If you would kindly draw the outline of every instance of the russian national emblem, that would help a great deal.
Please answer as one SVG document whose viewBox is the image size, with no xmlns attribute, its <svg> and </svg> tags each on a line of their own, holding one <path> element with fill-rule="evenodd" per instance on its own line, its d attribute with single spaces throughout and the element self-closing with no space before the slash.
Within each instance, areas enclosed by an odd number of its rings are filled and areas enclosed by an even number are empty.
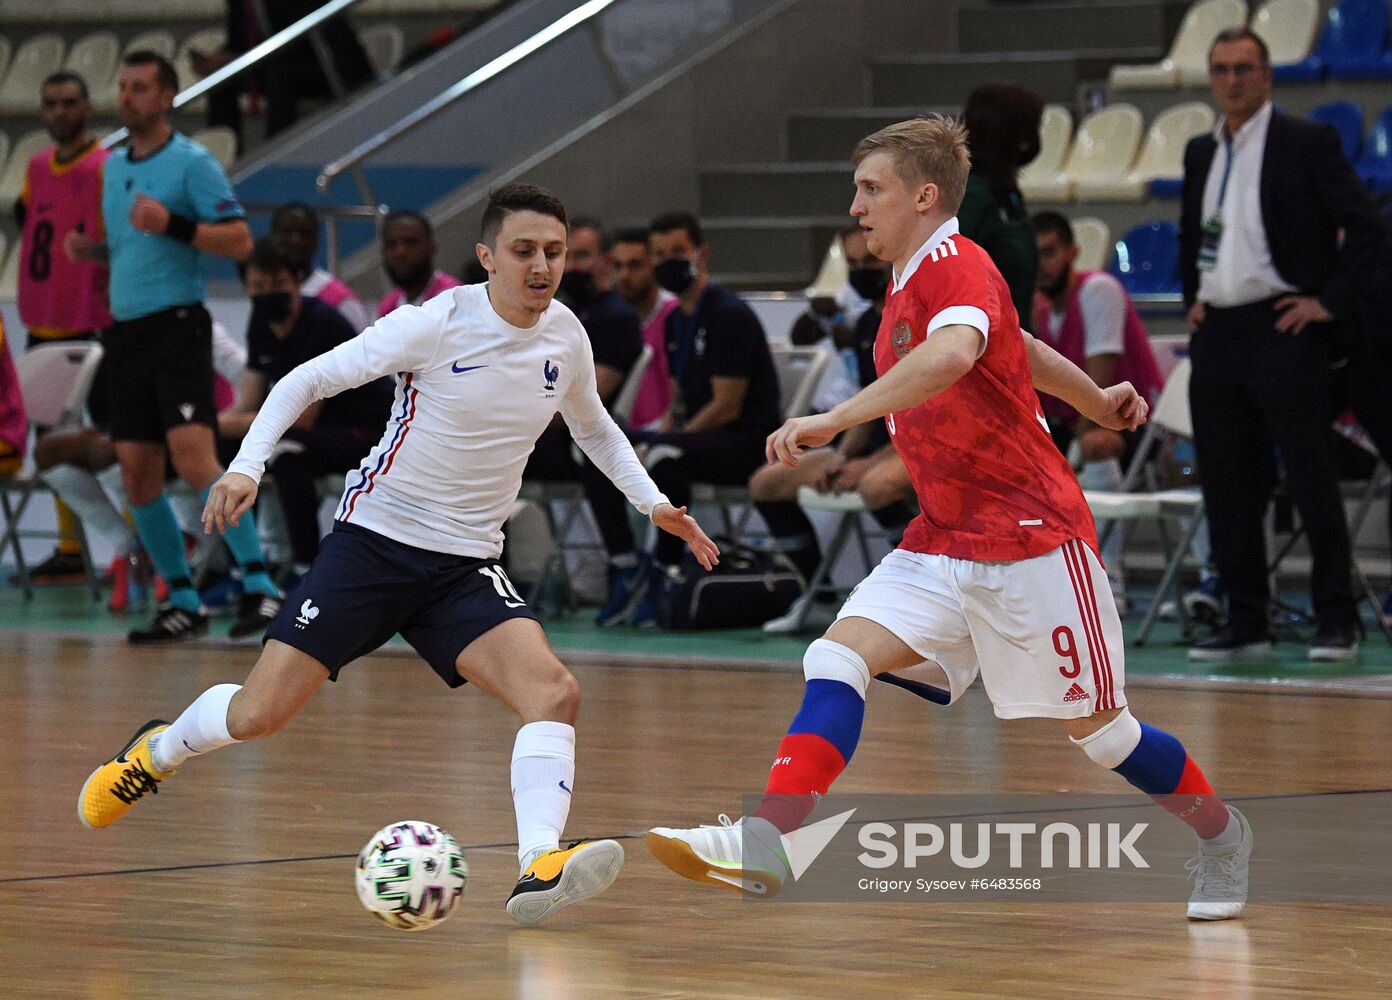
<svg viewBox="0 0 1392 1000">
<path fill-rule="evenodd" d="M 895 327 L 892 334 L 892 344 L 896 358 L 902 359 L 910 352 L 912 335 L 910 326 L 906 320 L 901 320 Z"/>
</svg>

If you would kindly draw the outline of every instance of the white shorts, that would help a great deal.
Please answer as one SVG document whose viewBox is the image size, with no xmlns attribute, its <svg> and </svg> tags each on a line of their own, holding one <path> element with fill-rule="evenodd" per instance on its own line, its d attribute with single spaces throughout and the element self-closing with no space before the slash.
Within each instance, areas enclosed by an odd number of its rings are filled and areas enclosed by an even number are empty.
<svg viewBox="0 0 1392 1000">
<path fill-rule="evenodd" d="M 980 562 L 895 549 L 851 593 L 837 618 L 862 617 L 883 626 L 929 662 L 898 674 L 949 689 L 954 701 L 970 687 L 979 672 L 998 718 L 1044 717 L 1070 719 L 1125 706 L 1123 632 L 1104 568 L 1093 550 L 1076 539 L 1044 555 L 1015 562 Z"/>
</svg>

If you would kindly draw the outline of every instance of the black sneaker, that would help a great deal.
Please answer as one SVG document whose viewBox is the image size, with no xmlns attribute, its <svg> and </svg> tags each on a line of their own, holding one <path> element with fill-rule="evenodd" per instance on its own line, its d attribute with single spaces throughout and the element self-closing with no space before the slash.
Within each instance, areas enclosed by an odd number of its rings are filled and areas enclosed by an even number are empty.
<svg viewBox="0 0 1392 1000">
<path fill-rule="evenodd" d="M 206 633 L 208 626 L 208 614 L 201 608 L 192 612 L 176 607 L 166 601 L 158 606 L 154 619 L 147 628 L 131 630 L 128 634 L 128 641 L 134 644 L 152 643 L 178 640 Z"/>
<path fill-rule="evenodd" d="M 38 586 L 81 583 L 86 581 L 86 570 L 80 554 L 69 554 L 56 551 L 38 565 L 30 568 L 29 575 L 31 583 Z M 10 576 L 10 584 L 16 586 L 20 585 L 20 578 L 17 573 Z"/>
<path fill-rule="evenodd" d="M 239 612 L 228 633 L 229 638 L 236 639 L 263 634 L 270 623 L 282 609 L 284 602 L 283 597 L 253 593 L 244 593 L 241 599 Z"/>
<path fill-rule="evenodd" d="M 1188 651 L 1188 657 L 1191 661 L 1204 662 L 1230 662 L 1242 660 L 1257 660 L 1269 657 L 1272 651 L 1272 645 L 1269 636 L 1253 635 L 1239 632 L 1231 626 L 1226 626 L 1214 634 L 1191 645 Z"/>
<path fill-rule="evenodd" d="M 1351 624 L 1340 626 L 1320 625 L 1310 644 L 1307 656 L 1310 662 L 1348 662 L 1356 660 L 1359 654 L 1359 640 L 1357 627 Z"/>
</svg>

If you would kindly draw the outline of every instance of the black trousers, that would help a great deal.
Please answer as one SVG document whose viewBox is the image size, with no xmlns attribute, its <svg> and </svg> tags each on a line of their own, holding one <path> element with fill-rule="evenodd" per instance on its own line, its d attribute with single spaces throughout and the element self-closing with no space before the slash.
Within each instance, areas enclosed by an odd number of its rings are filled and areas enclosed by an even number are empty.
<svg viewBox="0 0 1392 1000">
<path fill-rule="evenodd" d="M 651 477 L 675 507 L 689 506 L 693 481 L 727 485 L 744 485 L 755 470 L 765 461 L 764 446 L 766 435 L 724 430 L 703 432 L 671 432 L 644 436 L 651 449 L 648 454 Z M 657 538 L 655 559 L 665 565 L 677 565 L 681 560 L 685 543 L 675 536 L 660 531 Z"/>
<path fill-rule="evenodd" d="M 308 429 L 289 428 L 281 441 L 287 446 L 268 464 L 268 472 L 274 481 L 285 513 L 294 562 L 307 565 L 315 559 L 320 549 L 320 530 L 318 514 L 321 499 L 316 486 L 318 479 L 331 474 L 345 473 L 355 468 L 375 443 L 364 430 L 345 426 L 315 426 Z"/>
<path fill-rule="evenodd" d="M 1191 339 L 1192 372 L 1190 398 L 1202 488 L 1210 522 L 1213 558 L 1230 597 L 1230 624 L 1243 635 L 1266 636 L 1270 601 L 1263 520 L 1275 486 L 1277 456 L 1284 465 L 1291 496 L 1304 524 L 1313 558 L 1311 586 L 1314 610 L 1322 626 L 1345 626 L 1357 618 L 1352 586 L 1350 544 L 1334 460 L 1328 445 L 1331 409 L 1330 330 L 1322 325 L 1311 326 L 1298 336 L 1276 331 L 1273 299 L 1235 308 L 1208 308 L 1206 319 Z"/>
<path fill-rule="evenodd" d="M 566 427 L 550 426 L 539 438 L 524 470 L 523 479 L 541 482 L 580 482 L 592 511 L 608 556 L 614 557 L 635 551 L 635 543 L 628 517 L 629 503 L 620 490 L 589 459 L 577 464 L 572 454 L 573 441 Z"/>
</svg>

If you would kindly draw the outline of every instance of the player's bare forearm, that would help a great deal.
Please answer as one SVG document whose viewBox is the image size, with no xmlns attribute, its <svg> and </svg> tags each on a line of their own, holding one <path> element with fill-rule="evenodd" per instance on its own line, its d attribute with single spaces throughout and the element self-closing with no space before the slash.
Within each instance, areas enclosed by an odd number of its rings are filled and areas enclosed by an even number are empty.
<svg viewBox="0 0 1392 1000">
<path fill-rule="evenodd" d="M 1084 371 L 1048 345 L 1027 333 L 1023 333 L 1029 354 L 1033 383 L 1036 389 L 1061 400 L 1071 406 L 1087 419 L 1093 419 L 1092 415 L 1101 411 L 1106 401 L 1102 388 Z"/>
<path fill-rule="evenodd" d="M 914 408 L 946 390 L 973 367 L 980 350 L 982 333 L 974 328 L 962 324 L 939 328 L 887 373 L 848 400 L 833 408 L 828 415 L 839 431 L 889 414 Z"/>
<path fill-rule="evenodd" d="M 254 246 L 248 225 L 244 220 L 231 220 L 220 222 L 198 224 L 192 245 L 199 251 L 235 261 L 242 261 L 249 257 Z"/>
<path fill-rule="evenodd" d="M 1134 430 L 1147 420 L 1148 405 L 1130 382 L 1123 382 L 1103 388 L 1098 386 L 1088 374 L 1047 345 L 1024 332 L 1030 359 L 1034 385 L 1038 390 L 1054 396 L 1069 404 L 1086 420 L 1110 430 Z"/>
</svg>

